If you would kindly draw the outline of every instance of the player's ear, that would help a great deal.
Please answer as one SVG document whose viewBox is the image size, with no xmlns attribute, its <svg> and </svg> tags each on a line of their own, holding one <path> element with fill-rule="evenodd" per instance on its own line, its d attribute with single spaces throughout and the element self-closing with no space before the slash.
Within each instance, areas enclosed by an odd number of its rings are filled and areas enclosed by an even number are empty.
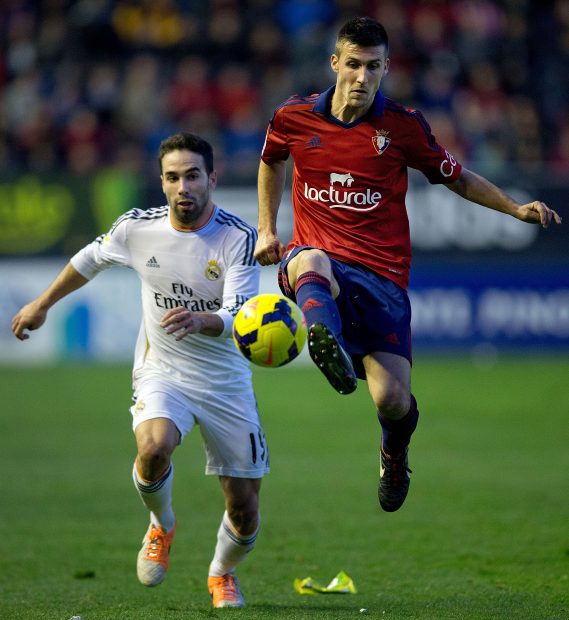
<svg viewBox="0 0 569 620">
<path fill-rule="evenodd" d="M 339 67 L 339 60 L 338 56 L 335 55 L 337 54 L 332 54 L 330 58 L 330 63 L 332 70 L 336 73 L 338 73 Z"/>
<path fill-rule="evenodd" d="M 214 170 L 210 173 L 209 178 L 209 182 L 210 188 L 211 190 L 215 189 L 215 188 L 217 184 L 217 172 L 218 171 Z"/>
<path fill-rule="evenodd" d="M 390 58 L 386 58 L 384 68 L 384 75 L 386 75 L 388 73 L 390 65 Z"/>
</svg>

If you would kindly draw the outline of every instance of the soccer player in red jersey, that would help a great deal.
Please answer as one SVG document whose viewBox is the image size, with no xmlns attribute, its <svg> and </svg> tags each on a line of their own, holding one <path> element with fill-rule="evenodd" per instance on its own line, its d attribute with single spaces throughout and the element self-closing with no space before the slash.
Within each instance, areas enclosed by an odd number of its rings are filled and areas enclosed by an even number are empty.
<svg viewBox="0 0 569 620">
<path fill-rule="evenodd" d="M 444 184 L 464 199 L 547 228 L 551 222 L 562 223 L 558 214 L 539 201 L 521 205 L 484 178 L 464 168 L 444 147 L 438 144 L 422 114 L 384 97 L 378 88 L 389 69 L 387 32 L 379 22 L 365 16 L 349 21 L 340 29 L 330 63 L 337 77 L 335 85 L 324 92 L 307 97 L 293 96 L 277 109 L 269 125 L 261 157 L 258 180 L 259 208 L 258 240 L 254 255 L 263 266 L 280 262 L 279 283 L 282 290 L 303 308 L 309 329 L 308 345 L 311 357 L 337 392 L 348 394 L 357 388 L 357 378 L 366 379 L 382 430 L 380 462 L 379 502 L 385 511 L 395 511 L 403 504 L 409 488 L 408 446 L 418 420 L 417 402 L 411 393 L 411 363 L 410 306 L 407 294 L 411 256 L 409 226 L 405 203 L 408 167 L 420 170 L 430 182 Z M 294 162 L 292 193 L 294 222 L 292 239 L 286 251 L 277 234 L 276 221 L 285 182 L 285 162 L 291 155 Z"/>
</svg>

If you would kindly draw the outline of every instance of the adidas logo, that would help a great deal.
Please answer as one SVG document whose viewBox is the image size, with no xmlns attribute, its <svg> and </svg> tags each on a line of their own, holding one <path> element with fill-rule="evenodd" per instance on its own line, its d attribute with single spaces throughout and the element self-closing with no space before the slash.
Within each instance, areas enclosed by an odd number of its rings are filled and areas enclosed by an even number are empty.
<svg viewBox="0 0 569 620">
<path fill-rule="evenodd" d="M 310 139 L 307 143 L 308 148 L 322 148 L 323 146 L 319 137 L 315 135 Z"/>
<path fill-rule="evenodd" d="M 399 345 L 401 344 L 399 339 L 396 333 L 392 333 L 385 337 L 385 341 L 395 345 Z"/>
<path fill-rule="evenodd" d="M 303 305 L 302 307 L 302 311 L 306 313 L 308 311 L 317 308 L 323 307 L 325 305 L 313 298 L 309 298 Z"/>
<path fill-rule="evenodd" d="M 148 267 L 155 268 L 160 268 L 160 266 L 157 260 L 153 255 L 146 263 L 147 268 Z"/>
</svg>

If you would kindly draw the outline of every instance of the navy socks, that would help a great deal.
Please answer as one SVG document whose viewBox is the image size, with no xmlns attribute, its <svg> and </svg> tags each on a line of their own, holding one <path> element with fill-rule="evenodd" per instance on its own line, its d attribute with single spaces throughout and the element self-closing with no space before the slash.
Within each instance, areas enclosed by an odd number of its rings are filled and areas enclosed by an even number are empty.
<svg viewBox="0 0 569 620">
<path fill-rule="evenodd" d="M 341 333 L 341 321 L 336 304 L 331 294 L 330 281 L 325 277 L 314 271 L 305 272 L 305 273 L 298 277 L 295 287 L 295 294 L 298 305 L 302 310 L 305 316 L 308 328 L 315 323 L 321 323 L 327 326 L 337 338 Z"/>
<path fill-rule="evenodd" d="M 412 435 L 418 423 L 419 413 L 415 397 L 411 394 L 411 405 L 408 413 L 402 418 L 397 420 L 388 418 L 384 416 L 378 411 L 378 419 L 382 428 L 382 447 L 384 452 L 389 455 L 395 455 L 404 451 L 409 444 Z"/>
</svg>

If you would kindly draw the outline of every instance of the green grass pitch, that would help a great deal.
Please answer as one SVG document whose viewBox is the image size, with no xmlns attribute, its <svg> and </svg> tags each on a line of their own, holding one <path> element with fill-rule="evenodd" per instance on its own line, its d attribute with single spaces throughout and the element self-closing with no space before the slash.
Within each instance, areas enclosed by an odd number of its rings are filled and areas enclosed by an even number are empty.
<svg viewBox="0 0 569 620">
<path fill-rule="evenodd" d="M 377 504 L 379 427 L 364 382 L 352 396 L 338 396 L 312 365 L 255 372 L 255 383 L 270 447 L 272 471 L 262 488 L 262 528 L 255 551 L 238 569 L 248 607 L 244 610 L 212 610 L 204 582 L 223 506 L 217 480 L 203 475 L 204 455 L 197 429 L 176 452 L 175 506 L 179 523 L 168 578 L 159 588 L 144 589 L 135 578 L 135 559 L 148 519 L 130 479 L 135 447 L 130 429 L 130 369 L 123 367 L 69 365 L 31 369 L 1 368 L 0 377 L 2 399 L 0 520 L 2 527 L 0 586 L 0 619 L 66 620 L 77 614 L 85 620 L 159 620 L 215 617 L 306 619 L 340 619 L 366 616 L 387 619 L 569 619 L 569 360 L 519 355 L 490 366 L 476 365 L 468 358 L 417 357 L 413 385 L 422 413 L 411 451 L 412 484 L 406 504 L 395 514 L 382 513 Z M 352 577 L 359 591 L 354 595 L 299 596 L 293 589 L 293 578 L 310 576 L 326 584 L 342 569 Z"/>
</svg>

